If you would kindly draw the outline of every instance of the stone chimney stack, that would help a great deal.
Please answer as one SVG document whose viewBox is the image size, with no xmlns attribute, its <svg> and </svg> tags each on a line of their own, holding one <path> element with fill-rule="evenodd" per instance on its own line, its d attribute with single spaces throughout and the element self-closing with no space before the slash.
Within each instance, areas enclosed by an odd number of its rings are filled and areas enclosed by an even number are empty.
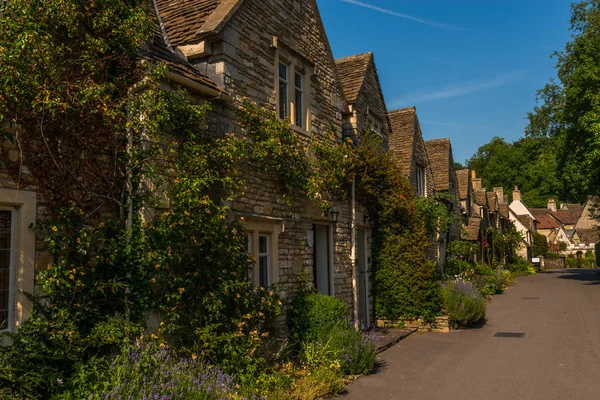
<svg viewBox="0 0 600 400">
<path fill-rule="evenodd" d="M 499 199 L 501 202 L 504 196 L 503 187 L 494 187 L 494 191 Z"/>
<path fill-rule="evenodd" d="M 482 189 L 482 178 L 474 178 L 472 181 L 472 185 L 473 189 L 477 190 L 478 189 Z"/>
<path fill-rule="evenodd" d="M 549 199 L 548 202 L 547 208 L 553 212 L 556 212 L 557 210 L 556 205 L 556 201 L 553 199 Z"/>
<path fill-rule="evenodd" d="M 521 193 L 518 187 L 519 186 L 515 186 L 514 190 L 513 191 L 513 201 L 520 201 L 522 200 L 521 195 Z"/>
</svg>

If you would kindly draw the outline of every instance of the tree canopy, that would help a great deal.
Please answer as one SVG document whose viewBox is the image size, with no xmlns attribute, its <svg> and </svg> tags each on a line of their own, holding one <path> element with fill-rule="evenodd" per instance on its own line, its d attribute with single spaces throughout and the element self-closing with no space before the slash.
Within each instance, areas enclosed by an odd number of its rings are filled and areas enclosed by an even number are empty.
<svg viewBox="0 0 600 400">
<path fill-rule="evenodd" d="M 547 138 L 552 139 L 556 150 L 557 176 L 560 184 L 562 198 L 572 200 L 583 201 L 587 195 L 596 194 L 600 191 L 600 121 L 600 0 L 587 0 L 571 5 L 570 29 L 573 38 L 566 45 L 563 51 L 555 52 L 553 56 L 556 60 L 557 80 L 551 80 L 537 94 L 538 103 L 532 112 L 528 114 L 529 123 L 526 130 L 527 137 L 534 139 Z"/>
</svg>

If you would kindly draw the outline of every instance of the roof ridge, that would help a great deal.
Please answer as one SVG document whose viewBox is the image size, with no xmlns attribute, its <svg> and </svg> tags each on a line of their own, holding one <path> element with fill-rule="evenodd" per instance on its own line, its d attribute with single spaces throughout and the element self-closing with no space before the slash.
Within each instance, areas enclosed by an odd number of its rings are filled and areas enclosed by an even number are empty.
<svg viewBox="0 0 600 400">
<path fill-rule="evenodd" d="M 389 111 L 388 110 L 388 114 L 397 113 L 407 112 L 410 111 L 415 111 L 416 113 L 416 106 L 412 105 L 414 106 L 410 106 L 393 110 Z"/>
<path fill-rule="evenodd" d="M 335 63 L 342 62 L 356 58 L 368 57 L 372 57 L 373 56 L 373 52 L 372 51 L 368 51 L 368 52 L 357 54 L 352 55 L 338 58 L 335 59 Z"/>
</svg>

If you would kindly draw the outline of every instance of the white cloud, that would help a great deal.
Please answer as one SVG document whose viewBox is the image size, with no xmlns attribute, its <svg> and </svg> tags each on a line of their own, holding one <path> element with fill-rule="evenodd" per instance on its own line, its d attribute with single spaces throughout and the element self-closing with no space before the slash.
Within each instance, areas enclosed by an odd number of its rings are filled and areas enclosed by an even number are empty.
<svg viewBox="0 0 600 400">
<path fill-rule="evenodd" d="M 506 84 L 511 83 L 524 78 L 527 73 L 524 69 L 508 73 L 483 81 L 467 82 L 451 85 L 439 90 L 435 90 L 430 92 L 418 93 L 412 96 L 394 101 L 391 108 L 407 106 L 434 100 L 450 98 L 456 97 L 479 91 L 502 86 Z"/>
<path fill-rule="evenodd" d="M 461 31 L 466 31 L 466 29 L 459 26 L 444 23 L 420 18 L 406 14 L 368 4 L 360 1 L 354 0 L 340 0 L 340 1 L 351 4 L 370 9 L 383 13 L 427 25 L 440 28 Z"/>
</svg>

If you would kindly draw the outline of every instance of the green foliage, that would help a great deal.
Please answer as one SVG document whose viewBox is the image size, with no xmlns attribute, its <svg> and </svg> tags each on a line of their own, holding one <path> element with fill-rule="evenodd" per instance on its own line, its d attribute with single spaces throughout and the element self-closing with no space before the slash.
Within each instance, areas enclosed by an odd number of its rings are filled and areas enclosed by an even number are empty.
<svg viewBox="0 0 600 400">
<path fill-rule="evenodd" d="M 182 398 L 194 400 L 217 400 L 225 397 L 235 398 L 234 380 L 217 368 L 210 366 L 202 361 L 195 355 L 184 357 L 165 346 L 149 343 L 151 344 L 137 344 L 130 347 L 124 347 L 123 351 L 110 363 L 103 360 L 92 360 L 80 368 L 75 379 L 71 381 L 69 390 L 54 398 L 59 399 L 77 399 L 134 398 Z"/>
<path fill-rule="evenodd" d="M 461 280 L 456 280 L 444 283 L 441 290 L 445 312 L 449 315 L 451 323 L 455 327 L 465 327 L 480 321 L 485 317 L 486 301 L 474 284 L 470 282 Z"/>
<path fill-rule="evenodd" d="M 588 0 L 575 3 L 571 6 L 570 30 L 572 39 L 566 45 L 563 51 L 554 53 L 556 64 L 558 81 L 552 80 L 537 93 L 538 104 L 528 116 L 529 122 L 526 132 L 529 137 L 548 137 L 554 140 L 557 145 L 557 175 L 562 185 L 562 198 L 583 201 L 588 194 L 599 193 L 600 184 L 596 178 L 600 171 L 600 159 L 598 151 L 600 147 L 600 127 L 598 123 L 600 116 L 600 31 L 600 0 Z"/>
<path fill-rule="evenodd" d="M 552 260 L 559 259 L 563 257 L 562 255 L 555 252 L 553 252 L 549 251 L 546 255 L 546 258 L 550 260 Z"/>
<path fill-rule="evenodd" d="M 301 139 L 291 128 L 289 121 L 279 119 L 269 110 L 245 101 L 238 111 L 238 119 L 249 141 L 249 158 L 251 163 L 258 165 L 265 174 L 272 177 L 280 183 L 289 201 L 304 196 L 323 208 L 327 209 L 326 196 L 345 196 L 352 174 L 352 143 L 345 140 L 341 142 L 333 136 L 327 137 L 320 135 L 315 135 L 309 143 Z"/>
<path fill-rule="evenodd" d="M 13 0 L 0 2 L 0 129 L 8 122 L 17 130 L 5 133 L 18 143 L 31 175 L 25 178 L 21 173 L 21 160 L 7 165 L 9 172 L 22 185 L 35 183 L 50 208 L 67 207 L 70 200 L 87 213 L 110 207 L 114 210 L 122 204 L 122 194 L 125 181 L 123 165 L 113 156 L 125 151 L 128 121 L 132 115 L 129 100 L 130 89 L 143 80 L 150 67 L 139 63 L 139 45 L 152 36 L 154 25 L 150 16 L 131 0 L 102 0 L 91 2 L 75 0 Z"/>
<path fill-rule="evenodd" d="M 323 340 L 331 331 L 335 325 L 346 318 L 348 311 L 345 303 L 333 297 L 323 295 L 319 293 L 301 291 L 292 299 L 288 320 L 291 338 L 298 341 L 311 342 L 318 340 Z"/>
<path fill-rule="evenodd" d="M 487 190 L 491 190 L 495 187 L 503 187 L 505 192 L 510 196 L 514 187 L 518 186 L 522 194 L 523 200 L 529 207 L 545 207 L 548 198 L 557 198 L 560 190 L 560 184 L 556 176 L 556 144 L 549 138 L 522 138 L 512 143 L 508 143 L 502 138 L 494 137 L 490 142 L 480 147 L 477 152 L 468 162 L 469 168 L 476 171 L 479 177 L 483 178 L 483 184 Z"/>
<path fill-rule="evenodd" d="M 532 256 L 535 257 L 546 257 L 548 253 L 548 244 L 546 236 L 543 235 L 536 232 L 533 233 Z"/>
<path fill-rule="evenodd" d="M 488 245 L 491 251 L 491 261 L 493 265 L 505 266 L 513 262 L 517 259 L 517 250 L 519 246 L 524 240 L 523 236 L 517 230 L 515 226 L 511 224 L 510 228 L 506 232 L 502 232 L 492 227 L 487 229 Z"/>
<path fill-rule="evenodd" d="M 374 274 L 374 307 L 377 318 L 394 319 L 403 319 L 424 318 L 431 321 L 440 311 L 439 284 L 435 263 L 427 262 L 424 258 L 425 250 L 429 243 L 423 220 L 419 216 L 414 195 L 414 190 L 402 175 L 389 153 L 384 151 L 381 139 L 375 134 L 369 133 L 362 137 L 361 146 L 356 148 L 357 176 L 357 186 L 361 201 L 368 206 L 375 225 L 372 259 Z"/>
<path fill-rule="evenodd" d="M 374 367 L 377 347 L 375 338 L 372 332 L 365 333 L 355 327 L 350 319 L 346 319 L 337 323 L 333 328 L 329 334 L 328 344 L 336 358 L 340 361 L 340 366 L 343 373 L 349 375 L 368 374 Z"/>
<path fill-rule="evenodd" d="M 443 268 L 445 276 L 452 277 L 467 273 L 472 270 L 472 265 L 468 262 L 462 259 L 458 258 L 449 258 Z"/>
<path fill-rule="evenodd" d="M 535 270 L 530 262 L 522 258 L 517 258 L 514 262 L 508 265 L 508 269 L 515 275 L 531 275 L 535 274 Z"/>
<path fill-rule="evenodd" d="M 436 198 L 419 196 L 415 199 L 416 201 L 418 216 L 423 220 L 427 234 L 431 237 L 435 237 L 437 235 L 447 233 L 454 222 L 458 221 L 460 217 L 458 214 L 450 212 L 443 200 L 450 201 L 455 201 L 457 200 L 446 196 L 436 195 Z"/>
</svg>

